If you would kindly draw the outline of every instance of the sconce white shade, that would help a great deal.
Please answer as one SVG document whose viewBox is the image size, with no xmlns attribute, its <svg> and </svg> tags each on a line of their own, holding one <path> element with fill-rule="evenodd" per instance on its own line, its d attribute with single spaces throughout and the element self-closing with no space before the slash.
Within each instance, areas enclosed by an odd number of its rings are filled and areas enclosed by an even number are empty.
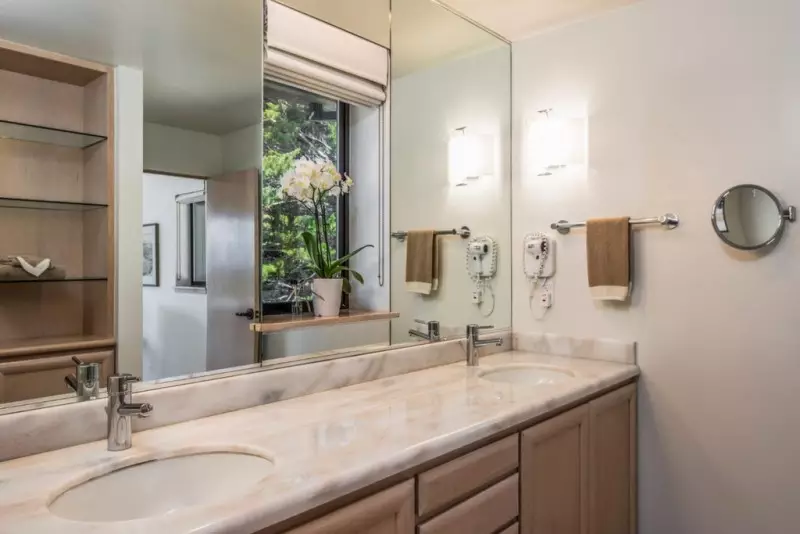
<svg viewBox="0 0 800 534">
<path fill-rule="evenodd" d="M 528 132 L 529 136 L 528 145 L 533 168 L 540 172 L 569 166 L 586 164 L 587 142 L 586 121 L 582 119 L 571 118 L 567 119 L 543 115 L 542 117 L 532 123 Z"/>
<path fill-rule="evenodd" d="M 451 137 L 448 144 L 448 160 L 449 182 L 454 185 L 463 185 L 469 180 L 474 180 L 494 173 L 494 141 L 491 135 L 472 135 L 462 129 L 455 132 Z"/>
</svg>

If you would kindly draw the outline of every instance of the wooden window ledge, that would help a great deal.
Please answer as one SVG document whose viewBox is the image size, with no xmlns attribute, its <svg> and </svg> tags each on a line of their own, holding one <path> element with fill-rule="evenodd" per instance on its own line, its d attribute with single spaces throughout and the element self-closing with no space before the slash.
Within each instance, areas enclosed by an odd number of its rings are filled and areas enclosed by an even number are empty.
<svg viewBox="0 0 800 534">
<path fill-rule="evenodd" d="M 391 320 L 400 316 L 398 312 L 382 311 L 351 310 L 342 312 L 338 317 L 319 317 L 308 315 L 297 317 L 290 315 L 263 316 L 261 322 L 250 324 L 251 331 L 261 333 L 274 333 L 291 330 L 325 326 L 343 325 L 362 322 Z"/>
</svg>

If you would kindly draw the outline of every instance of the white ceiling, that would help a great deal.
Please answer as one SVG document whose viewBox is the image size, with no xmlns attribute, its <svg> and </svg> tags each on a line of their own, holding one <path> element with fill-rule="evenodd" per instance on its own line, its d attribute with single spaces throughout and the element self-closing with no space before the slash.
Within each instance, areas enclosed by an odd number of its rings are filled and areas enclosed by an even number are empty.
<svg viewBox="0 0 800 534">
<path fill-rule="evenodd" d="M 0 37 L 9 40 L 77 57 L 113 65 L 126 65 L 144 70 L 145 121 L 221 135 L 260 121 L 262 82 L 262 35 L 261 0 L 0 0 Z"/>
<path fill-rule="evenodd" d="M 275 0 L 294 9 L 360 36 L 375 43 L 388 48 L 390 39 L 390 0 Z"/>
<path fill-rule="evenodd" d="M 429 0 L 392 0 L 392 32 L 391 36 L 392 58 L 392 77 L 398 78 L 449 60 L 502 46 L 508 46 L 504 42 Z"/>
<path fill-rule="evenodd" d="M 633 3 L 639 0 L 441 0 L 463 14 L 512 41 L 520 40 L 542 30 L 577 20 L 610 9 Z"/>
</svg>

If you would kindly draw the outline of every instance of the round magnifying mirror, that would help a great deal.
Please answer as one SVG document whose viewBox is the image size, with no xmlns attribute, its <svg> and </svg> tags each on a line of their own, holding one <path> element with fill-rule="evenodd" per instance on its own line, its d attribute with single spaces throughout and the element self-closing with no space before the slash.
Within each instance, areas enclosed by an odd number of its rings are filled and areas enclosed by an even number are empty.
<svg viewBox="0 0 800 534">
<path fill-rule="evenodd" d="M 785 214 L 780 202 L 772 192 L 760 186 L 747 184 L 733 187 L 724 192 L 715 203 L 712 215 L 712 223 L 717 235 L 727 244 L 740 250 L 753 250 L 768 246 L 778 241 L 783 231 L 786 219 L 791 217 L 792 207 Z"/>
</svg>

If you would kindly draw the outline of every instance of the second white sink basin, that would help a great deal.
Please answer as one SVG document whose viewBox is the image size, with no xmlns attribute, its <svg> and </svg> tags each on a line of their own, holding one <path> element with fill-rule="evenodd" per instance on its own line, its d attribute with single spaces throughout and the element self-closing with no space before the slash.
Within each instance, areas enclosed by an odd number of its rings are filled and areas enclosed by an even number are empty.
<svg viewBox="0 0 800 534">
<path fill-rule="evenodd" d="M 252 491 L 272 470 L 274 462 L 264 457 L 246 453 L 230 452 L 213 452 L 179 456 L 137 464 L 117 470 L 75 486 L 58 496 L 49 506 L 50 512 L 65 519 L 86 522 L 110 522 L 125 521 L 165 515 L 187 507 L 234 501 Z"/>
<path fill-rule="evenodd" d="M 570 380 L 574 378 L 574 373 L 568 370 L 559 368 L 529 364 L 511 364 L 491 368 L 480 372 L 478 377 L 489 381 L 533 386 L 538 385 L 551 385 L 561 383 Z"/>
</svg>

